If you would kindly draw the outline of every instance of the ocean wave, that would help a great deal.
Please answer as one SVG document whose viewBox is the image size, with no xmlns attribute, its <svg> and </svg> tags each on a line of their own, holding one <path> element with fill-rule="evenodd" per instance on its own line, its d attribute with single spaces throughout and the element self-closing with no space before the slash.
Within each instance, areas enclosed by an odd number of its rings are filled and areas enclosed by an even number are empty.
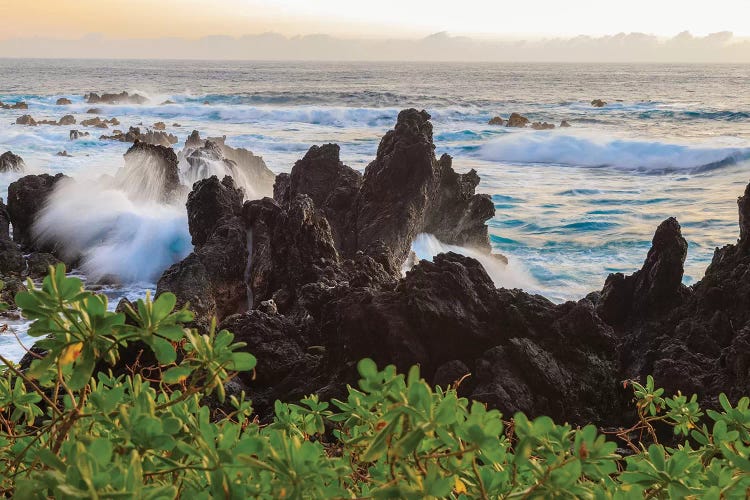
<svg viewBox="0 0 750 500">
<path fill-rule="evenodd" d="M 421 233 L 416 238 L 412 244 L 412 250 L 420 260 L 431 260 L 439 253 L 453 252 L 476 259 L 481 263 L 496 286 L 508 288 L 518 288 L 535 291 L 540 290 L 540 286 L 517 259 L 509 259 L 507 264 L 496 257 L 474 249 L 455 245 L 446 244 L 437 239 L 433 234 Z"/>
<path fill-rule="evenodd" d="M 606 167 L 655 173 L 680 170 L 697 171 L 709 170 L 750 160 L 750 147 L 718 147 L 707 145 L 693 145 L 653 141 L 631 140 L 561 134 L 557 132 L 529 132 L 505 135 L 483 146 L 479 152 L 479 157 L 489 161 L 519 164 L 552 164 L 566 166 L 595 167 Z"/>
</svg>

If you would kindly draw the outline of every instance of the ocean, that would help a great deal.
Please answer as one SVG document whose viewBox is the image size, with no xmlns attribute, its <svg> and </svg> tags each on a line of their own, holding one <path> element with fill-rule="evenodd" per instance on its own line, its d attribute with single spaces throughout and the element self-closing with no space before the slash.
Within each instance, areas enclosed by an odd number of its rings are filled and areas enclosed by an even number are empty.
<svg viewBox="0 0 750 500">
<path fill-rule="evenodd" d="M 666 217 L 677 216 L 689 245 L 685 283 L 699 281 L 717 246 L 734 242 L 738 235 L 736 200 L 750 179 L 750 65 L 695 65 L 372 63 L 44 60 L 0 60 L 0 102 L 27 101 L 30 110 L 0 110 L 0 153 L 9 150 L 23 157 L 31 173 L 62 172 L 79 179 L 113 173 L 123 165 L 122 156 L 130 144 L 98 140 L 101 130 L 88 128 L 91 137 L 69 141 L 69 129 L 85 130 L 80 125 L 27 127 L 13 124 L 18 116 L 29 113 L 36 119 L 57 119 L 66 114 L 88 119 L 83 94 L 90 92 L 136 92 L 151 99 L 147 105 L 101 105 L 103 118 L 117 117 L 122 128 L 161 121 L 179 138 L 178 150 L 194 128 L 204 136 L 227 136 L 227 145 L 246 148 L 261 156 L 274 172 L 287 172 L 312 144 L 339 143 L 343 162 L 362 171 L 374 157 L 380 137 L 394 125 L 398 111 L 409 106 L 427 110 L 432 116 L 436 154 L 450 153 L 457 171 L 476 169 L 482 179 L 478 190 L 492 196 L 497 214 L 489 223 L 492 249 L 509 257 L 508 267 L 489 270 L 498 286 L 521 287 L 559 301 L 578 299 L 601 286 L 609 272 L 633 272 L 643 264 L 655 227 Z M 120 296 L 137 297 L 152 288 L 161 271 L 191 251 L 185 212 L 179 207 L 141 205 L 111 193 L 81 192 L 71 211 L 58 214 L 80 246 L 86 245 L 88 267 L 78 273 L 115 275 L 119 284 L 101 288 L 116 302 Z M 496 114 L 505 118 L 515 111 L 534 121 L 569 122 L 572 127 L 541 131 L 487 125 Z M 416 241 L 413 249 L 424 259 L 446 247 L 425 234 Z M 18 358 L 23 352 L 13 335 L 0 335 L 0 353 Z M 21 174 L 0 174 L 0 194 L 7 197 L 7 186 Z M 595 109 L 589 102 L 599 97 L 609 104 Z M 58 97 L 69 97 L 73 105 L 55 106 Z M 24 324 L 13 325 L 25 341 Z M 65 149 L 71 158 L 55 156 Z"/>
</svg>

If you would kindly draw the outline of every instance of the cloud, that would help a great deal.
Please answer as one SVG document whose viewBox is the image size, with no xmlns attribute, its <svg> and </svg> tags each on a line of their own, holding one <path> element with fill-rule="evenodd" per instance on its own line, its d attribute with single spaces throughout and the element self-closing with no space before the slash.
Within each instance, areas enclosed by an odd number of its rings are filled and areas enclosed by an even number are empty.
<svg viewBox="0 0 750 500">
<path fill-rule="evenodd" d="M 0 39 L 0 57 L 33 58 L 119 58 L 259 60 L 307 60 L 438 61 L 559 62 L 668 62 L 691 63 L 750 63 L 750 39 L 737 38 L 727 31 L 696 37 L 686 31 L 666 40 L 643 33 L 626 33 L 597 37 L 583 35 L 569 38 L 553 38 L 502 40 L 477 39 L 440 32 L 420 39 L 369 39 L 339 38 L 323 34 L 287 37 L 273 32 L 236 37 L 217 35 L 194 40 L 181 38 L 119 39 L 93 34 L 73 41 L 41 37 Z"/>
</svg>

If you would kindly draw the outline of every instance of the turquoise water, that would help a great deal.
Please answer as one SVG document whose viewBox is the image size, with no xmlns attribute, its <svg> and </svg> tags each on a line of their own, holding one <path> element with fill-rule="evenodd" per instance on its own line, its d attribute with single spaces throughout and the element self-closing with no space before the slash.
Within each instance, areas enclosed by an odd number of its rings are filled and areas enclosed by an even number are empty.
<svg viewBox="0 0 750 500">
<path fill-rule="evenodd" d="M 450 153 L 459 172 L 475 167 L 482 179 L 479 190 L 492 195 L 497 214 L 489 223 L 493 249 L 510 257 L 507 283 L 499 272 L 495 281 L 544 293 L 555 300 L 575 299 L 601 286 L 608 272 L 630 272 L 642 265 L 655 227 L 667 216 L 678 216 L 690 245 L 685 282 L 700 279 L 715 247 L 737 239 L 736 199 L 750 178 L 750 66 L 667 66 L 659 65 L 284 63 L 170 61 L 84 61 L 0 60 L 0 101 L 28 101 L 29 111 L 0 110 L 0 151 L 11 150 L 21 155 L 35 172 L 63 172 L 82 179 L 112 173 L 121 166 L 126 144 L 97 140 L 100 129 L 89 129 L 93 137 L 72 142 L 67 139 L 70 127 L 12 125 L 16 117 L 27 112 L 37 119 L 58 118 L 71 112 L 80 120 L 90 106 L 83 102 L 82 93 L 129 90 L 151 98 L 145 106 L 101 106 L 105 117 L 118 117 L 121 127 L 164 121 L 181 142 L 195 128 L 204 135 L 226 135 L 229 145 L 245 147 L 260 155 L 274 172 L 287 172 L 311 145 L 329 142 L 340 143 L 344 162 L 361 170 L 374 158 L 380 136 L 393 125 L 398 111 L 407 106 L 427 109 L 433 116 L 437 154 Z M 110 206 L 106 199 L 91 210 L 111 213 L 118 224 L 133 224 L 133 231 L 120 230 L 121 237 L 148 241 L 115 258 L 125 266 L 139 269 L 157 244 L 181 247 L 182 242 L 138 232 L 145 216 L 121 205 Z M 567 119 L 573 127 L 548 131 L 518 130 L 486 125 L 490 117 L 513 112 L 553 124 Z M 136 291 L 151 286 L 155 273 L 122 272 L 123 283 Z M 74 101 L 70 107 L 55 107 L 55 99 L 64 96 Z M 601 98 L 611 103 L 602 109 L 589 106 L 592 98 Z M 18 176 L 4 175 L 0 180 L 0 192 Z M 172 215 L 162 220 L 179 226 L 185 219 Z M 57 158 L 54 153 L 66 149 L 74 158 Z M 148 221 L 157 227 L 162 219 L 152 213 Z M 183 237 L 187 233 L 179 227 L 173 233 Z"/>
</svg>

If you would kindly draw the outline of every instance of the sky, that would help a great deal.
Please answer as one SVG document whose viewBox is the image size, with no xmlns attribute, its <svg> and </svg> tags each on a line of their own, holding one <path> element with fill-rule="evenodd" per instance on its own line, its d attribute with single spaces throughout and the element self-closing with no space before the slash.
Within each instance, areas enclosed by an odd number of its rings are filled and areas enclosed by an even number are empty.
<svg viewBox="0 0 750 500">
<path fill-rule="evenodd" d="M 253 0 L 0 0 L 0 56 L 40 57 L 64 47 L 70 57 L 93 57 L 99 53 L 90 46 L 92 40 L 108 42 L 107 48 L 123 57 L 137 56 L 138 44 L 148 40 L 156 57 L 167 57 L 167 52 L 160 51 L 159 40 L 176 39 L 192 42 L 210 37 L 229 37 L 243 39 L 247 49 L 250 38 L 266 33 L 278 34 L 290 39 L 313 35 L 326 35 L 342 43 L 331 55 L 379 59 L 386 48 L 369 42 L 386 40 L 419 41 L 436 33 L 448 33 L 457 39 L 468 37 L 475 42 L 475 59 L 491 56 L 491 42 L 526 41 L 536 43 L 553 40 L 560 43 L 583 37 L 610 39 L 619 34 L 642 34 L 664 42 L 687 32 L 697 39 L 721 32 L 726 44 L 750 39 L 750 0 L 529 0 Z M 352 41 L 361 42 L 359 56 L 343 46 Z M 731 58 L 743 58 L 742 51 L 733 50 Z M 203 40 L 204 51 L 211 45 Z M 271 46 L 273 54 L 281 50 Z M 57 41 L 71 42 L 60 46 Z"/>
</svg>

